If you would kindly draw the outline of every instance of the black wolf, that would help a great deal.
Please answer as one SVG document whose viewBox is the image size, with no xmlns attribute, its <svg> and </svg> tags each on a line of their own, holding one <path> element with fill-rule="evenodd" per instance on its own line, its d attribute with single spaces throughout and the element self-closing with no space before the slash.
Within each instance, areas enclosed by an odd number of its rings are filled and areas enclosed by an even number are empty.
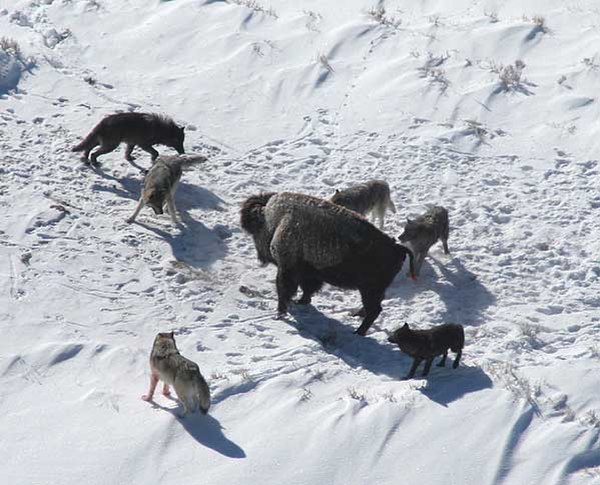
<svg viewBox="0 0 600 485">
<path fill-rule="evenodd" d="M 448 212 L 443 206 L 433 206 L 424 213 L 413 220 L 408 219 L 404 231 L 399 237 L 400 242 L 408 244 L 414 253 L 416 260 L 416 274 L 419 275 L 422 264 L 429 249 L 437 240 L 441 240 L 445 254 L 449 254 L 448 244 L 447 243 L 449 235 L 449 225 Z"/>
<path fill-rule="evenodd" d="M 241 211 L 241 227 L 253 236 L 259 260 L 263 263 L 274 263 L 278 268 L 276 282 L 278 297 L 278 315 L 285 315 L 289 302 L 299 287 L 304 291 L 298 303 L 309 304 L 313 294 L 319 290 L 325 282 L 338 287 L 359 290 L 363 305 L 362 313 L 364 318 L 356 333 L 364 335 L 381 311 L 381 304 L 386 289 L 400 270 L 407 255 L 409 256 L 411 274 L 414 264 L 412 253 L 379 230 L 358 214 L 328 201 L 306 195 L 286 192 L 280 194 L 270 193 L 252 196 L 244 202 Z"/>
<path fill-rule="evenodd" d="M 72 148 L 74 152 L 83 151 L 82 161 L 86 162 L 97 163 L 98 156 L 108 153 L 116 149 L 122 142 L 126 143 L 125 158 L 129 163 L 133 162 L 132 151 L 136 145 L 150 154 L 153 162 L 160 155 L 152 146 L 156 144 L 162 144 L 173 148 L 180 154 L 184 154 L 184 128 L 177 126 L 173 120 L 165 116 L 146 113 L 118 113 L 107 116 L 97 124 L 82 142 Z M 90 155 L 90 151 L 99 144 L 100 147 Z"/>
<path fill-rule="evenodd" d="M 402 351 L 414 358 L 412 367 L 404 379 L 409 379 L 413 377 L 418 366 L 422 360 L 426 361 L 422 376 L 427 376 L 435 356 L 442 355 L 442 358 L 437 366 L 444 367 L 447 356 L 448 348 L 457 354 L 452 367 L 457 369 L 461 357 L 465 339 L 462 325 L 458 324 L 444 324 L 425 330 L 411 330 L 406 322 L 405 325 L 397 329 L 389 336 L 388 341 L 397 344 Z"/>
</svg>

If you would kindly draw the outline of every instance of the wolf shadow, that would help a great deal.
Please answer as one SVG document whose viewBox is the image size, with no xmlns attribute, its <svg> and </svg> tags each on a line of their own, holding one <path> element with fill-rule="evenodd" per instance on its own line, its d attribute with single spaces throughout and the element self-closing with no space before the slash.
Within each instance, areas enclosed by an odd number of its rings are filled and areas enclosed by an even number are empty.
<svg viewBox="0 0 600 485">
<path fill-rule="evenodd" d="M 151 404 L 155 407 L 166 411 L 174 415 L 185 430 L 196 441 L 200 444 L 213 450 L 229 458 L 245 458 L 246 454 L 240 446 L 225 436 L 223 430 L 224 428 L 217 419 L 209 414 L 205 415 L 198 413 L 189 415 L 184 418 L 180 418 L 177 414 L 178 407 L 169 407 L 163 406 L 153 401 Z"/>
<path fill-rule="evenodd" d="M 171 246 L 173 255 L 176 260 L 194 268 L 205 268 L 209 266 L 215 261 L 223 258 L 227 252 L 225 243 L 216 233 L 189 215 L 189 210 L 197 208 L 208 210 L 226 210 L 221 206 L 226 203 L 215 194 L 205 188 L 192 184 L 180 182 L 175 195 L 175 204 L 184 227 L 180 229 L 173 226 L 173 229 L 164 230 L 150 222 L 146 223 L 136 220 L 135 224 L 157 235 L 163 239 Z M 93 190 L 109 192 L 128 199 L 139 200 L 143 184 L 143 179 L 129 176 L 118 178 L 104 172 L 99 172 L 103 178 L 117 184 L 105 185 L 97 183 L 93 185 Z M 148 209 L 148 214 L 153 213 Z"/>
<path fill-rule="evenodd" d="M 353 369 L 362 368 L 374 374 L 387 376 L 396 381 L 401 381 L 411 367 L 413 358 L 399 351 L 396 345 L 376 340 L 373 335 L 362 339 L 353 334 L 351 326 L 324 315 L 312 305 L 302 306 L 293 305 L 289 307 L 291 317 L 286 318 L 287 322 L 296 329 L 302 337 L 318 342 L 326 352 L 340 359 Z M 481 368 L 461 364 L 457 369 L 433 369 L 427 377 L 427 384 L 419 390 L 428 398 L 445 406 L 467 394 L 492 387 L 492 381 Z M 375 322 L 372 327 L 382 329 Z M 422 377 L 416 377 L 417 382 Z"/>
<path fill-rule="evenodd" d="M 418 389 L 422 394 L 431 400 L 445 407 L 452 402 L 458 400 L 467 394 L 480 391 L 486 389 L 492 388 L 493 383 L 491 379 L 482 368 L 475 366 L 463 365 L 462 362 L 457 369 L 449 369 L 445 373 L 443 369 L 434 371 L 426 377 L 415 377 L 418 379 L 426 379 L 426 385 Z"/>
<path fill-rule="evenodd" d="M 408 305 L 415 296 L 425 290 L 430 290 L 438 294 L 444 304 L 445 310 L 436 320 L 447 323 L 452 322 L 462 324 L 466 326 L 478 326 L 486 322 L 485 310 L 497 302 L 495 297 L 478 278 L 475 274 L 469 271 L 458 257 L 454 257 L 449 261 L 439 261 L 430 255 L 425 261 L 424 267 L 430 266 L 432 270 L 434 266 L 438 268 L 442 278 L 433 271 L 425 271 L 423 276 L 416 283 L 409 280 L 405 274 L 399 273 L 386 292 L 386 299 L 398 299 Z"/>
</svg>

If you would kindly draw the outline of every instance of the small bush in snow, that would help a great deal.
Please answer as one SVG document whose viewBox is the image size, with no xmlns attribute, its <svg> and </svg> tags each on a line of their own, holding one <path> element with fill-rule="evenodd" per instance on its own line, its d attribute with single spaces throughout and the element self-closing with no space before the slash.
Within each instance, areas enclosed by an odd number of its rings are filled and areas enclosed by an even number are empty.
<svg viewBox="0 0 600 485">
<path fill-rule="evenodd" d="M 0 37 L 0 50 L 13 59 L 25 70 L 30 70 L 36 67 L 37 65 L 36 59 L 30 56 L 25 57 L 20 46 L 14 39 L 6 37 Z"/>
<path fill-rule="evenodd" d="M 312 391 L 309 390 L 311 389 L 306 388 L 302 388 L 301 392 L 300 399 L 301 402 L 305 402 L 309 401 L 312 397 L 313 395 Z"/>
<path fill-rule="evenodd" d="M 450 57 L 448 53 L 437 56 L 435 56 L 430 52 L 428 52 L 424 65 L 417 69 L 421 78 L 427 79 L 430 83 L 438 85 L 440 91 L 444 92 L 449 86 L 450 82 L 447 78 L 444 70 L 440 66 L 444 64 L 449 57 Z"/>
<path fill-rule="evenodd" d="M 587 57 L 582 59 L 582 63 L 586 66 L 591 69 L 597 69 L 600 65 L 596 63 L 595 59 L 595 55 L 591 57 Z"/>
<path fill-rule="evenodd" d="M 371 18 L 382 25 L 395 28 L 399 27 L 401 24 L 401 20 L 394 17 L 388 16 L 384 7 L 379 5 L 378 7 L 374 7 L 368 10 L 367 13 Z"/>
<path fill-rule="evenodd" d="M 492 63 L 490 67 L 491 72 L 498 74 L 499 83 L 502 89 L 506 91 L 517 90 L 524 90 L 524 80 L 522 77 L 522 73 L 525 67 L 525 63 L 521 60 L 516 60 L 514 64 L 505 65 Z"/>
<path fill-rule="evenodd" d="M 484 12 L 484 15 L 489 18 L 491 23 L 497 23 L 499 20 L 497 12 L 493 11 L 489 12 Z"/>
<path fill-rule="evenodd" d="M 328 71 L 332 73 L 334 72 L 334 70 L 332 66 L 331 66 L 327 57 L 325 54 L 321 54 L 319 55 L 318 56 L 318 62 Z"/>
<path fill-rule="evenodd" d="M 349 397 L 355 400 L 363 402 L 366 402 L 366 395 L 362 392 L 353 387 L 350 387 L 347 389 Z"/>
<path fill-rule="evenodd" d="M 590 409 L 580 420 L 581 424 L 583 424 L 589 427 L 598 428 L 600 428 L 600 419 L 596 411 L 592 409 Z"/>
<path fill-rule="evenodd" d="M 317 25 L 323 17 L 318 13 L 311 10 L 303 10 L 303 12 L 307 17 L 308 15 L 308 19 L 306 23 L 306 27 L 310 30 L 314 31 L 318 31 L 317 26 Z"/>
<path fill-rule="evenodd" d="M 265 7 L 261 5 L 255 0 L 230 0 L 230 2 L 238 5 L 247 7 L 256 12 L 262 13 L 266 15 L 270 16 L 274 18 L 278 18 L 278 16 L 272 7 Z"/>
</svg>

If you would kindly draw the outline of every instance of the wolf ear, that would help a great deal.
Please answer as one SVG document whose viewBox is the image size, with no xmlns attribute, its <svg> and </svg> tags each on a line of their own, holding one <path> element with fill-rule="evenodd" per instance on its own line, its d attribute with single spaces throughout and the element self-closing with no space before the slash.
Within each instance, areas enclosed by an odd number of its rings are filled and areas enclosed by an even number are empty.
<svg viewBox="0 0 600 485">
<path fill-rule="evenodd" d="M 407 324 L 409 323 L 405 323 L 403 327 L 403 328 L 408 329 L 410 329 L 409 325 Z"/>
<path fill-rule="evenodd" d="M 338 190 L 337 188 L 335 191 L 335 194 L 339 194 L 340 192 L 339 188 Z"/>
<path fill-rule="evenodd" d="M 174 331 L 171 331 L 169 334 L 170 338 L 173 339 L 174 339 Z"/>
<path fill-rule="evenodd" d="M 410 224 L 412 222 L 408 216 L 407 219 L 406 218 L 408 224 Z"/>
</svg>

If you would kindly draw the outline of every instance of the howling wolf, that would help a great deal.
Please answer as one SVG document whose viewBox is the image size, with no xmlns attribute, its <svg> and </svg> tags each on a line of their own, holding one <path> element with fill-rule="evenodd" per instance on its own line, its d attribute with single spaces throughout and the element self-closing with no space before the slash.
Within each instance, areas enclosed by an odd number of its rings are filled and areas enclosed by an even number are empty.
<svg viewBox="0 0 600 485">
<path fill-rule="evenodd" d="M 128 224 L 134 222 L 141 209 L 146 205 L 150 206 L 156 214 L 163 214 L 163 208 L 166 204 L 170 216 L 174 224 L 178 224 L 174 199 L 174 196 L 177 186 L 182 174 L 182 166 L 207 161 L 206 157 L 202 156 L 178 157 L 180 156 L 160 156 L 150 169 L 145 177 L 141 195 L 137 206 L 131 217 L 127 219 Z"/>
<path fill-rule="evenodd" d="M 331 197 L 330 201 L 336 204 L 347 208 L 365 216 L 370 212 L 374 216 L 373 221 L 379 218 L 379 226 L 382 230 L 384 226 L 384 219 L 387 208 L 395 214 L 396 209 L 391 199 L 389 185 L 384 180 L 372 180 L 365 183 L 357 185 L 341 191 L 337 189 L 335 194 Z"/>
<path fill-rule="evenodd" d="M 177 126 L 173 120 L 165 116 L 155 114 L 133 113 L 120 113 L 108 115 L 97 124 L 82 142 L 72 148 L 75 153 L 83 150 L 82 161 L 96 164 L 98 156 L 108 153 L 116 149 L 122 141 L 126 143 L 125 158 L 129 163 L 133 162 L 132 151 L 136 145 L 150 154 L 153 162 L 160 154 L 153 148 L 153 144 L 160 144 L 172 147 L 180 154 L 184 154 L 184 128 Z M 90 155 L 90 151 L 99 144 L 98 149 Z"/>
<path fill-rule="evenodd" d="M 142 396 L 142 400 L 151 401 L 159 380 L 163 380 L 163 395 L 170 395 L 169 385 L 173 386 L 184 408 L 183 415 L 200 410 L 203 414 L 207 413 L 210 406 L 210 393 L 209 388 L 199 369 L 198 365 L 180 354 L 176 345 L 173 332 L 167 333 L 157 333 L 150 356 L 151 380 L 148 394 Z"/>
<path fill-rule="evenodd" d="M 413 254 L 406 248 L 398 244 L 355 212 L 325 200 L 301 194 L 283 192 L 254 195 L 245 201 L 241 210 L 241 227 L 253 236 L 259 260 L 263 263 L 274 263 L 278 268 L 276 282 L 279 315 L 286 313 L 288 304 L 299 286 L 304 292 L 298 303 L 309 304 L 313 294 L 319 290 L 324 282 L 338 287 L 359 290 L 363 305 L 360 314 L 365 317 L 355 333 L 364 335 L 382 310 L 381 305 L 385 291 L 401 268 L 408 254 L 411 272 L 413 272 Z"/>
</svg>

